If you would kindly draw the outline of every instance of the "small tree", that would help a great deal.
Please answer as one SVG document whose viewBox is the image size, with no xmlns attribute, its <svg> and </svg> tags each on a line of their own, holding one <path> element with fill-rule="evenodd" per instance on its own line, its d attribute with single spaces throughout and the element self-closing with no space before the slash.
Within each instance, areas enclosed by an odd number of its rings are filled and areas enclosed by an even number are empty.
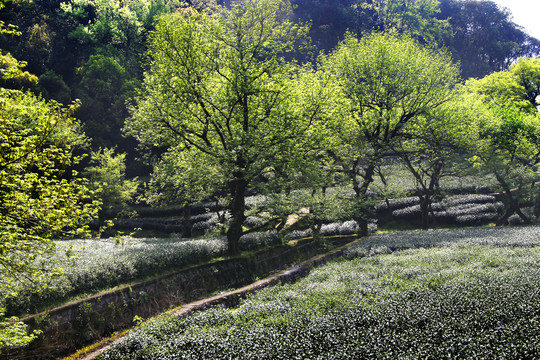
<svg viewBox="0 0 540 360">
<path fill-rule="evenodd" d="M 73 147 L 81 137 L 74 131 L 77 122 L 71 117 L 75 104 L 64 110 L 56 102 L 46 102 L 30 93 L 0 88 L 0 291 L 1 297 L 10 296 L 15 290 L 15 285 L 20 282 L 37 283 L 39 279 L 61 274 L 61 270 L 56 263 L 48 263 L 46 256 L 55 253 L 55 243 L 50 239 L 69 236 L 83 236 L 89 233 L 87 223 L 96 218 L 100 203 L 93 200 L 93 194 L 86 186 L 83 179 L 76 177 L 76 172 L 68 170 L 80 160 L 72 156 Z M 0 303 L 0 346 L 19 346 L 31 341 L 34 336 L 23 336 L 21 324 L 11 326 L 4 321 L 2 307 Z"/>
<path fill-rule="evenodd" d="M 231 10 L 224 10 L 217 16 L 211 16 L 188 10 L 162 17 L 150 37 L 149 54 L 151 61 L 150 71 L 145 76 L 144 87 L 126 127 L 128 132 L 144 144 L 161 146 L 169 153 L 191 152 L 205 155 L 177 157 L 175 161 L 188 161 L 190 165 L 184 167 L 198 170 L 188 174 L 202 173 L 209 166 L 215 174 L 210 183 L 221 184 L 227 193 L 227 208 L 231 216 L 227 234 L 230 253 L 238 252 L 238 241 L 243 232 L 242 226 L 245 219 L 245 197 L 248 189 L 260 175 L 303 152 L 318 140 L 315 123 L 319 118 L 325 102 L 324 88 L 319 85 L 313 71 L 285 61 L 284 57 L 302 45 L 308 29 L 287 20 L 291 10 L 290 3 L 280 0 L 245 0 L 231 3 Z M 201 165 L 191 161 L 205 159 Z"/>
<path fill-rule="evenodd" d="M 121 215 L 129 215 L 128 203 L 134 202 L 136 193 L 138 188 L 138 183 L 137 179 L 133 179 L 129 180 L 125 178 L 125 172 L 126 168 L 125 161 L 125 154 L 114 154 L 114 149 L 105 148 L 91 153 L 91 165 L 86 168 L 83 175 L 89 179 L 89 187 L 98 193 L 103 203 L 103 210 L 115 210 Z"/>
<path fill-rule="evenodd" d="M 531 113 L 537 113 L 540 105 L 540 59 L 530 58 L 520 58 L 517 62 L 511 65 L 507 70 L 493 73 L 479 80 L 471 79 L 467 81 L 467 86 L 474 92 L 482 97 L 486 103 L 495 103 L 496 105 L 504 107 L 509 103 L 523 111 Z"/>
<path fill-rule="evenodd" d="M 480 117 L 479 128 L 479 139 L 474 149 L 474 155 L 471 159 L 476 166 L 494 175 L 501 189 L 505 206 L 504 214 L 497 220 L 496 225 L 505 225 L 511 215 L 516 214 L 526 223 L 530 223 L 531 219 L 520 210 L 524 203 L 534 202 L 536 183 L 539 179 L 540 149 L 540 115 L 536 114 L 528 114 L 511 105 L 504 107 L 493 106 L 487 109 L 489 115 Z"/>
<path fill-rule="evenodd" d="M 340 130 L 343 146 L 334 153 L 337 163 L 348 176 L 354 190 L 358 204 L 369 204 L 367 193 L 378 165 L 389 152 L 392 143 L 399 142 L 406 127 L 416 122 L 418 118 L 441 106 L 452 97 L 452 90 L 458 79 L 459 70 L 445 51 L 422 46 L 410 37 L 387 34 L 375 34 L 358 40 L 349 33 L 345 39 L 332 54 L 322 59 L 323 68 L 333 74 L 337 82 L 341 84 L 344 94 L 349 101 L 348 111 Z M 361 213 L 355 214 L 355 219 L 359 224 L 360 234 L 367 234 L 369 208 L 364 206 Z"/>
<path fill-rule="evenodd" d="M 459 170 L 459 166 L 465 162 L 463 156 L 477 137 L 476 121 L 474 121 L 483 105 L 464 94 L 459 94 L 454 100 L 444 104 L 418 118 L 414 123 L 404 129 L 401 142 L 394 142 L 391 146 L 392 150 L 403 162 L 415 180 L 417 194 L 419 198 L 422 217 L 422 228 L 428 230 L 430 215 L 435 223 L 435 218 L 431 207 L 434 197 L 440 194 L 440 182 L 443 177 L 453 175 Z"/>
<path fill-rule="evenodd" d="M 477 167 L 494 175 L 498 182 L 503 195 L 505 210 L 503 216 L 497 221 L 498 225 L 505 224 L 511 215 L 516 214 L 524 221 L 528 223 L 532 220 L 522 212 L 521 207 L 528 202 L 534 202 L 534 198 L 536 183 L 539 179 L 538 166 L 540 159 L 540 116 L 538 111 L 540 91 L 540 60 L 521 58 L 507 70 L 495 73 L 478 80 L 469 80 L 466 86 L 473 96 L 477 96 L 485 105 L 484 115 L 477 117 L 477 122 L 480 130 L 478 143 L 475 147 L 473 160 Z"/>
</svg>

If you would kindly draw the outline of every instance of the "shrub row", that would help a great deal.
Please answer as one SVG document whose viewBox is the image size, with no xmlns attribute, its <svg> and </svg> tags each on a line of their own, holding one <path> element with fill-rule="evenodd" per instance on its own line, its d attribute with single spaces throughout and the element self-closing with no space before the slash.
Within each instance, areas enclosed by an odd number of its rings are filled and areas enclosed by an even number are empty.
<svg viewBox="0 0 540 360">
<path fill-rule="evenodd" d="M 215 238 L 192 240 L 184 240 L 176 238 L 157 238 L 137 239 L 130 238 L 118 243 L 114 240 L 79 240 L 57 241 L 58 252 L 64 272 L 64 276 L 54 279 L 44 279 L 43 283 L 49 286 L 47 290 L 36 292 L 33 287 L 20 287 L 17 297 L 9 298 L 0 297 L 0 301 L 7 307 L 8 314 L 17 315 L 33 312 L 56 301 L 87 293 L 92 293 L 124 283 L 156 274 L 172 268 L 178 268 L 213 258 L 224 254 L 227 249 L 226 239 L 220 238 Z M 73 258 L 63 259 L 64 250 L 70 246 L 74 254 Z"/>
<path fill-rule="evenodd" d="M 361 242 L 351 247 L 348 251 L 364 254 L 376 251 L 375 249 L 386 248 L 392 251 L 409 249 L 428 248 L 447 246 L 462 243 L 472 245 L 488 245 L 498 247 L 536 247 L 540 246 L 540 226 L 530 226 L 526 227 L 500 227 L 478 228 L 468 228 L 448 230 L 412 231 L 406 231 L 390 233 L 375 234 L 365 239 Z"/>
<path fill-rule="evenodd" d="M 254 250 L 276 245 L 282 244 L 282 237 L 275 231 L 271 232 L 255 232 L 246 234 L 241 237 L 239 241 L 239 246 L 240 250 Z"/>
<path fill-rule="evenodd" d="M 322 225 L 319 233 L 323 236 L 351 235 L 357 234 L 358 230 L 358 224 L 353 220 L 348 221 L 331 223 Z M 312 236 L 312 229 L 306 229 L 304 230 L 295 230 L 288 233 L 284 236 L 284 240 L 293 240 Z M 377 226 L 374 222 L 369 225 L 369 231 L 374 232 L 377 230 Z"/>
<path fill-rule="evenodd" d="M 430 212 L 430 217 L 434 217 L 437 222 L 460 225 L 481 225 L 495 221 L 504 207 L 503 203 L 497 202 L 494 196 L 490 195 L 474 195 L 456 196 L 450 197 L 438 203 L 433 203 L 431 207 L 433 211 L 433 216 Z M 400 220 L 416 220 L 421 218 L 421 210 L 417 197 L 415 205 L 409 205 L 414 202 L 414 198 L 406 198 L 392 204 L 392 218 Z"/>
<path fill-rule="evenodd" d="M 128 238 L 121 242 L 109 239 L 95 240 L 68 240 L 56 242 L 58 247 L 57 256 L 64 271 L 64 277 L 53 279 L 43 279 L 43 284 L 47 285 L 48 289 L 36 292 L 33 286 L 20 288 L 16 297 L 6 298 L 0 295 L 0 303 L 5 305 L 10 315 L 18 315 L 34 312 L 47 305 L 75 296 L 92 293 L 124 283 L 161 273 L 169 269 L 178 268 L 204 261 L 223 255 L 227 249 L 227 240 L 223 237 L 200 239 L 186 239 L 171 237 L 169 238 Z M 282 238 L 275 232 L 261 232 L 244 235 L 240 240 L 240 250 L 255 250 L 274 245 L 281 244 Z M 63 254 L 67 248 L 72 248 L 73 257 L 65 259 Z M 194 225 L 203 223 L 207 224 L 212 222 L 199 222 Z"/>
<path fill-rule="evenodd" d="M 503 207 L 502 203 L 496 201 L 493 195 L 470 194 L 453 196 L 445 199 L 439 203 L 433 203 L 432 207 L 437 221 L 461 225 L 480 225 L 494 221 Z M 115 223 L 116 229 L 129 230 L 140 228 L 146 230 L 156 230 L 168 233 L 183 233 L 185 224 L 181 216 L 171 218 L 164 218 L 144 217 L 132 219 L 119 219 Z M 390 200 L 379 203 L 375 209 L 379 216 L 385 213 L 391 212 L 393 218 L 400 220 L 418 220 L 421 216 L 421 211 L 418 196 Z M 222 230 L 224 225 L 215 212 L 209 210 L 222 211 L 222 208 L 213 204 L 201 204 L 190 219 L 191 230 L 193 235 L 207 235 L 218 230 Z M 321 231 L 323 235 L 351 234 L 355 231 L 340 230 L 335 223 L 325 225 Z M 257 216 L 248 216 L 243 225 L 249 227 L 260 226 L 265 220 Z M 310 229 L 292 232 L 286 239 L 294 239 L 311 236 Z M 251 196 L 246 199 L 246 204 L 251 207 L 265 201 L 264 196 Z"/>
</svg>

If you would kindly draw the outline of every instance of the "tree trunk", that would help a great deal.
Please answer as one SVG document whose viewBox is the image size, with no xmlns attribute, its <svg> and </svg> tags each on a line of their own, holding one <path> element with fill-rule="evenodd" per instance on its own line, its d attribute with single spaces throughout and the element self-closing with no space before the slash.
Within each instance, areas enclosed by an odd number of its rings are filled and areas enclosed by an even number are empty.
<svg viewBox="0 0 540 360">
<path fill-rule="evenodd" d="M 186 204 L 184 208 L 183 221 L 183 229 L 184 227 L 183 236 L 186 238 L 190 238 L 192 235 L 191 215 L 191 206 L 190 204 Z"/>
<path fill-rule="evenodd" d="M 524 223 L 529 225 L 533 223 L 532 222 L 530 218 L 525 215 L 519 207 L 516 210 L 516 214 L 522 219 Z"/>
<path fill-rule="evenodd" d="M 239 247 L 239 240 L 243 233 L 243 224 L 246 218 L 245 215 L 245 196 L 247 188 L 247 182 L 241 178 L 233 179 L 230 184 L 231 201 L 229 205 L 229 210 L 231 214 L 231 221 L 227 233 L 228 249 L 230 254 L 238 254 L 240 250 Z"/>
<path fill-rule="evenodd" d="M 431 203 L 429 195 L 421 195 L 420 198 L 421 217 L 422 223 L 422 230 L 428 230 L 429 228 L 429 215 L 430 203 Z"/>
<path fill-rule="evenodd" d="M 353 220 L 357 221 L 358 227 L 358 236 L 366 236 L 369 234 L 368 227 L 368 214 L 369 210 L 366 205 L 367 201 L 367 191 L 369 187 L 373 181 L 373 176 L 375 172 L 376 164 L 376 159 L 372 158 L 364 169 L 364 172 L 362 184 L 360 185 L 356 179 L 356 171 L 354 171 L 353 186 L 356 196 L 356 201 L 358 202 L 359 206 L 357 210 L 353 215 Z"/>
</svg>

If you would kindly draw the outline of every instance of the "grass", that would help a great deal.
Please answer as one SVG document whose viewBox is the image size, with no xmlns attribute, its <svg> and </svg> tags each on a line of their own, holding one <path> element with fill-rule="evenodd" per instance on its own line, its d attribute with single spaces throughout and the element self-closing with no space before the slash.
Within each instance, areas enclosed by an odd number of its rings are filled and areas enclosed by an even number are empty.
<svg viewBox="0 0 540 360">
<path fill-rule="evenodd" d="M 342 259 L 313 270 L 311 274 L 294 284 L 272 287 L 250 296 L 233 309 L 218 307 L 183 318 L 162 317 L 144 324 L 116 344 L 101 359 L 293 359 L 297 358 L 326 359 L 374 358 L 381 359 L 469 358 L 482 359 L 537 358 L 540 354 L 540 228 L 536 227 L 503 228 L 487 228 L 421 232 L 409 232 L 375 235 L 356 245 L 347 256 L 352 260 Z"/>
</svg>

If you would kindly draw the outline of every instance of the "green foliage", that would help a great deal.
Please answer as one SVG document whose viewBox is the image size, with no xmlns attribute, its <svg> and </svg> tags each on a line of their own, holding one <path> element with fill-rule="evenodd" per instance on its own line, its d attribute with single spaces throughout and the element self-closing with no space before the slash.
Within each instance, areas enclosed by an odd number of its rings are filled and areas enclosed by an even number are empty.
<svg viewBox="0 0 540 360">
<path fill-rule="evenodd" d="M 397 31 L 398 33 L 411 35 L 414 38 L 426 43 L 441 43 L 450 31 L 447 20 L 440 20 L 435 15 L 440 12 L 438 0 L 376 0 L 370 2 L 364 1 L 359 6 L 364 9 L 373 11 L 376 15 L 375 27 L 374 30 L 385 32 Z"/>
<path fill-rule="evenodd" d="M 540 41 L 529 36 L 513 21 L 511 13 L 494 1 L 458 0 L 440 0 L 441 13 L 440 17 L 449 21 L 453 36 L 449 37 L 445 43 L 461 66 L 463 78 L 481 78 L 493 72 L 502 70 L 521 56 L 533 57 L 539 52 Z"/>
<path fill-rule="evenodd" d="M 121 215 L 127 215 L 128 205 L 134 202 L 139 183 L 137 179 L 133 179 L 129 180 L 125 178 L 125 172 L 126 168 L 125 161 L 125 154 L 114 155 L 115 150 L 106 148 L 91 153 L 91 157 L 90 166 L 86 167 L 83 175 L 89 179 L 88 187 L 97 192 L 103 203 L 103 208 L 121 210 Z"/>
<path fill-rule="evenodd" d="M 104 147 L 113 147 L 123 142 L 117 138 L 128 114 L 126 101 L 133 96 L 139 84 L 137 80 L 132 78 L 118 60 L 108 55 L 99 54 L 91 56 L 82 66 L 77 69 L 78 82 L 74 86 L 76 96 L 81 100 L 82 104 L 76 115 L 83 121 L 87 133 L 92 134 L 94 144 Z"/>
<path fill-rule="evenodd" d="M 540 160 L 540 118 L 538 114 L 527 114 L 514 107 L 492 108 L 489 119 L 481 125 L 480 141 L 477 145 L 477 149 L 472 159 L 478 166 L 495 175 L 505 196 L 507 212 L 499 223 L 504 223 L 510 215 L 516 212 L 526 221 L 531 221 L 522 214 L 520 208 L 522 203 L 529 201 L 534 194 L 535 182 L 539 180 L 538 167 Z"/>
<path fill-rule="evenodd" d="M 176 149 L 172 149 L 165 153 L 155 165 L 146 192 L 146 201 L 153 205 L 164 204 L 180 204 L 185 205 L 205 201 L 220 193 L 223 189 L 223 182 L 217 181 L 220 177 L 219 167 L 213 158 L 204 153 L 187 149 L 179 151 Z"/>
<path fill-rule="evenodd" d="M 37 86 L 38 79 L 35 75 L 23 70 L 27 64 L 16 59 L 9 53 L 5 54 L 0 53 L 0 86 L 5 88 L 20 89 L 35 89 Z"/>
<path fill-rule="evenodd" d="M 4 21 L 0 21 L 0 36 L 5 35 L 15 36 L 16 35 L 21 35 L 21 32 L 17 30 L 16 26 L 12 24 L 6 24 Z M 4 2 L 0 3 L 0 10 L 2 10 L 5 6 Z"/>
<path fill-rule="evenodd" d="M 509 217 L 515 213 L 525 222 L 531 222 L 530 218 L 521 211 L 523 204 L 534 200 L 536 183 L 539 179 L 538 167 L 540 162 L 540 116 L 536 108 L 537 79 L 538 75 L 539 63 L 536 59 L 522 59 L 507 71 L 493 74 L 481 80 L 467 82 L 467 87 L 473 95 L 478 94 L 484 105 L 484 109 L 478 112 L 476 119 L 478 133 L 471 160 L 479 168 L 494 175 L 505 198 L 505 213 L 498 221 L 499 225 L 507 223 Z M 474 131 L 469 136 L 474 137 Z"/>
<path fill-rule="evenodd" d="M 67 104 L 71 102 L 71 90 L 61 76 L 50 70 L 39 76 L 38 84 L 40 91 L 43 97 L 49 100 L 53 100 L 57 101 L 62 104 Z"/>
<path fill-rule="evenodd" d="M 350 261 L 337 261 L 313 270 L 309 275 L 293 284 L 271 287 L 249 296 L 233 309 L 218 307 L 186 317 L 163 317 L 144 323 L 102 355 L 104 359 L 155 359 L 175 357 L 206 359 L 247 358 L 286 359 L 296 358 L 327 359 L 372 358 L 393 359 L 397 357 L 420 358 L 462 358 L 527 357 L 536 354 L 540 316 L 538 312 L 540 288 L 536 259 L 539 254 L 537 227 L 513 229 L 479 229 L 425 233 L 413 232 L 388 234 L 371 237 L 356 245 L 355 253 L 364 257 Z M 385 243 L 407 246 L 440 246 L 433 248 L 393 252 Z M 408 238 L 421 238 L 424 242 L 407 242 Z"/>
<path fill-rule="evenodd" d="M 58 276 L 62 272 L 57 263 L 48 261 L 47 256 L 54 253 L 55 245 L 50 239 L 54 237 L 80 236 L 88 233 L 87 223 L 95 218 L 100 204 L 92 199 L 93 195 L 84 184 L 83 179 L 76 178 L 76 173 L 69 170 L 79 159 L 72 156 L 72 148 L 81 138 L 75 131 L 75 121 L 71 116 L 76 104 L 64 109 L 54 102 L 47 102 L 29 93 L 0 88 L 0 272 L 0 288 L 3 296 L 8 296 L 16 292 L 16 285 L 20 282 L 35 284 L 44 278 Z M 18 339 L 12 339 L 16 344 Z M 18 333 L 15 329 L 13 335 Z"/>
<path fill-rule="evenodd" d="M 370 134 L 368 141 L 375 141 L 392 136 L 397 136 L 406 123 L 415 117 L 444 103 L 450 98 L 452 89 L 458 80 L 458 71 L 446 51 L 423 47 L 410 37 L 384 34 L 374 34 L 359 40 L 349 34 L 345 40 L 323 63 L 327 69 L 335 74 L 344 87 L 344 92 L 352 101 L 352 109 L 356 116 L 354 120 L 362 130 Z"/>
<path fill-rule="evenodd" d="M 151 70 L 146 74 L 143 92 L 139 98 L 131 120 L 127 124 L 127 131 L 143 144 L 162 147 L 165 151 L 175 153 L 189 151 L 188 156 L 178 157 L 167 156 L 161 160 L 190 161 L 180 169 L 190 169 L 184 175 L 195 175 L 206 170 L 191 160 L 204 161 L 215 175 L 210 184 L 209 191 L 217 184 L 228 192 L 228 208 L 232 217 L 228 233 L 232 253 L 236 252 L 244 218 L 246 191 L 255 179 L 270 169 L 279 167 L 302 154 L 320 138 L 316 132 L 315 122 L 320 119 L 327 95 L 312 71 L 284 61 L 284 57 L 300 46 L 308 28 L 295 24 L 286 19 L 291 9 L 287 2 L 277 0 L 251 1 L 233 3 L 230 10 L 225 10 L 216 17 L 187 10 L 161 18 L 150 38 Z M 209 177 L 203 176 L 188 185 Z"/>
<path fill-rule="evenodd" d="M 14 317 L 9 318 L 5 319 L 4 315 L 4 311 L 3 307 L 0 307 L 0 355 L 1 353 L 1 349 L 8 347 L 20 347 L 25 346 L 37 338 L 39 331 L 35 331 L 28 335 L 27 326 L 23 323 L 18 321 L 18 318 Z"/>
<path fill-rule="evenodd" d="M 144 17 L 144 9 L 139 15 L 134 10 L 140 10 L 142 3 L 135 1 L 131 1 L 124 3 L 108 0 L 72 0 L 72 1 L 61 3 L 61 15 L 81 24 L 70 34 L 71 38 L 83 43 L 94 43 L 109 44 L 120 47 L 139 46 L 142 39 L 142 27 L 141 18 Z"/>
<path fill-rule="evenodd" d="M 451 100 L 418 117 L 416 121 L 405 127 L 403 131 L 403 140 L 395 143 L 391 146 L 395 154 L 399 156 L 415 179 L 416 185 L 416 191 L 419 196 L 423 229 L 427 229 L 429 225 L 429 213 L 431 213 L 431 219 L 435 219 L 432 207 L 433 200 L 442 195 L 440 183 L 442 178 L 458 173 L 463 173 L 463 167 L 467 165 L 462 155 L 473 146 L 476 132 L 475 121 L 479 109 L 482 105 L 476 101 L 471 101 L 470 96 L 459 89 Z"/>
<path fill-rule="evenodd" d="M 458 79 L 458 70 L 448 54 L 444 51 L 421 46 L 418 42 L 407 36 L 397 36 L 389 34 L 373 34 L 359 40 L 349 33 L 345 39 L 332 54 L 321 59 L 323 68 L 334 76 L 348 102 L 344 115 L 345 119 L 338 130 L 343 145 L 335 148 L 333 156 L 337 163 L 348 177 L 355 192 L 358 204 L 367 204 L 367 191 L 373 181 L 376 170 L 393 143 L 403 139 L 405 129 L 414 125 L 424 116 L 449 100 L 453 95 L 452 90 Z M 354 219 L 362 222 L 361 231 L 367 233 L 367 207 Z"/>
<path fill-rule="evenodd" d="M 299 181 L 306 188 L 288 192 L 276 193 L 269 195 L 267 200 L 254 208 L 258 213 L 262 213 L 263 218 L 274 217 L 270 223 L 273 225 L 278 224 L 277 229 L 287 233 L 299 229 L 310 229 L 310 236 L 318 237 L 324 224 L 347 220 L 351 219 L 352 215 L 355 209 L 350 195 L 342 192 L 341 189 L 334 188 L 323 191 L 314 187 L 310 190 L 309 183 Z M 294 214 L 295 223 L 291 222 L 290 214 Z"/>
<path fill-rule="evenodd" d="M 505 106 L 510 103 L 522 110 L 531 113 L 536 113 L 540 104 L 537 99 L 540 95 L 540 60 L 533 58 L 520 58 L 517 62 L 511 65 L 507 70 L 494 73 L 478 80 L 472 79 L 467 82 L 467 86 L 484 98 L 486 102 L 493 102 L 500 106 Z"/>
</svg>

